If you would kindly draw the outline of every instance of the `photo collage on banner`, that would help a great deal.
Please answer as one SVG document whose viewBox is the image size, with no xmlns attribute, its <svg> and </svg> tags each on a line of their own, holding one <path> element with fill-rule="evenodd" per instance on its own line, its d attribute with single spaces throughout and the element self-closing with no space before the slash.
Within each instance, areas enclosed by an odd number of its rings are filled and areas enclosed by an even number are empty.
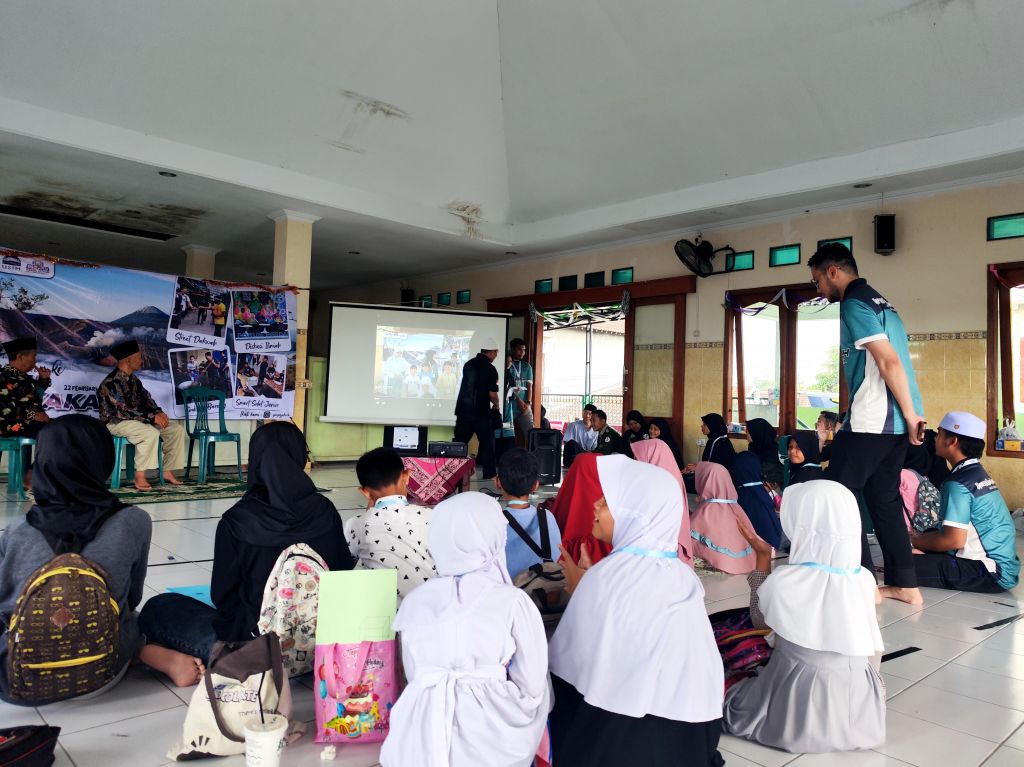
<svg viewBox="0 0 1024 767">
<path fill-rule="evenodd" d="M 126 340 L 138 340 L 144 364 L 137 374 L 160 407 L 173 418 L 184 418 L 184 392 L 198 386 L 225 393 L 225 416 L 229 419 L 289 418 L 293 415 L 295 383 L 296 295 L 287 288 L 233 284 L 61 260 L 0 248 L 0 341 L 32 335 L 38 342 L 37 365 L 52 369 L 51 383 L 42 400 L 51 418 L 74 412 L 98 416 L 97 388 L 116 365 L 109 349 Z M 253 315 L 254 322 L 239 324 L 234 311 L 237 296 L 248 303 L 242 317 Z M 259 344 L 244 350 L 242 343 Z M 0 349 L 0 364 L 7 362 Z"/>
</svg>

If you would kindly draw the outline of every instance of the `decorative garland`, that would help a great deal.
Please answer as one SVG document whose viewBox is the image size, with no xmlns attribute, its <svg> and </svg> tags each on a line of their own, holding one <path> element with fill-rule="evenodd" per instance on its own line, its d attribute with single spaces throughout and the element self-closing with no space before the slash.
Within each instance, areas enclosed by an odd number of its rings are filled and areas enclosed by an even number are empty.
<svg viewBox="0 0 1024 767">
<path fill-rule="evenodd" d="M 536 323 L 542 320 L 547 328 L 566 328 L 595 322 L 619 320 L 624 318 L 629 314 L 630 306 L 630 296 L 629 291 L 625 289 L 620 303 L 604 306 L 595 306 L 573 303 L 571 307 L 563 309 L 557 309 L 541 312 L 532 301 L 529 306 L 531 321 Z"/>
<path fill-rule="evenodd" d="M 831 305 L 830 301 L 822 296 L 799 302 L 796 295 L 791 296 L 787 289 L 783 288 L 773 297 L 757 308 L 744 306 L 735 299 L 730 291 L 726 291 L 723 305 L 727 310 L 731 310 L 737 313 L 749 316 L 756 316 L 771 305 L 780 305 L 791 311 L 798 311 L 802 308 L 815 306 L 814 311 L 806 313 L 815 314 L 825 310 Z"/>
</svg>

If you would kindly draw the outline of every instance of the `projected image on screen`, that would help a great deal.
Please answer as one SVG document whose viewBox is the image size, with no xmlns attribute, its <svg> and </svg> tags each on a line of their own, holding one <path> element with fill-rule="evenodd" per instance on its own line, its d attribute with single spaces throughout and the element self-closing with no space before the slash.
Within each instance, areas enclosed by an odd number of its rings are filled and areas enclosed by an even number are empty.
<svg viewBox="0 0 1024 767">
<path fill-rule="evenodd" d="M 432 399 L 455 400 L 460 386 L 462 368 L 470 357 L 469 347 L 473 332 L 377 325 L 376 332 L 374 378 L 374 392 L 381 397 L 407 399 Z"/>
</svg>

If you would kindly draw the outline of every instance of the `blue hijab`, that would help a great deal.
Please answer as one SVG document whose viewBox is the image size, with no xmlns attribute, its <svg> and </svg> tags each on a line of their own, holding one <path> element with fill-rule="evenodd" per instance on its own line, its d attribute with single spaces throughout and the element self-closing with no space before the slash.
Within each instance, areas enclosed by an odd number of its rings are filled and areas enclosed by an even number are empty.
<svg viewBox="0 0 1024 767">
<path fill-rule="evenodd" d="M 738 502 L 748 517 L 756 533 L 774 548 L 778 548 L 781 542 L 782 532 L 781 522 L 771 497 L 765 489 L 761 481 L 761 460 L 754 452 L 739 452 L 734 459 L 732 473 L 738 496 Z"/>
</svg>

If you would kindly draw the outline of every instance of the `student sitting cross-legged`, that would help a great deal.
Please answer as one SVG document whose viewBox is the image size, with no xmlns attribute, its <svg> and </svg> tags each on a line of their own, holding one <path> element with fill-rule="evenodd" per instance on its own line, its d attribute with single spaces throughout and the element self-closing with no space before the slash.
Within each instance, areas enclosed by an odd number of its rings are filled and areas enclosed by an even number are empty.
<svg viewBox="0 0 1024 767">
<path fill-rule="evenodd" d="M 1018 583 L 1021 565 L 1016 553 L 1016 531 L 1007 506 L 996 484 L 979 462 L 985 446 L 985 422 L 970 413 L 950 411 L 941 421 L 935 443 L 937 455 L 953 465 L 952 472 L 941 487 L 941 526 L 937 531 L 910 534 L 913 547 L 923 552 L 913 557 L 920 586 L 984 593 L 997 593 L 1014 587 Z"/>
<path fill-rule="evenodd" d="M 874 656 L 884 648 L 875 613 L 876 588 L 873 574 L 859 566 L 861 550 L 861 526 L 857 502 L 851 492 L 837 482 L 814 480 L 787 488 L 782 500 L 781 523 L 792 546 L 788 564 L 771 569 L 772 547 L 756 534 L 746 519 L 738 520 L 738 529 L 756 551 L 756 569 L 747 576 L 751 589 L 750 615 L 755 629 L 772 629 L 774 638 L 772 658 L 757 676 L 736 682 L 727 692 L 724 708 L 724 730 L 730 734 L 795 753 L 816 753 L 874 748 L 885 741 L 885 688 L 873 661 Z"/>
<path fill-rule="evenodd" d="M 398 573 L 398 596 L 401 600 L 414 588 L 438 574 L 427 546 L 427 533 L 432 510 L 410 504 L 407 499 L 409 473 L 405 468 L 401 457 L 392 449 L 380 447 L 366 453 L 357 461 L 356 470 L 361 492 L 368 500 L 368 509 L 345 522 L 345 535 L 358 569 L 396 569 Z"/>
<path fill-rule="evenodd" d="M 503 492 L 502 501 L 509 524 L 505 548 L 507 568 L 513 578 L 528 568 L 543 561 L 536 551 L 541 545 L 541 517 L 547 529 L 550 550 L 545 554 L 553 561 L 558 559 L 561 536 L 553 514 L 546 510 L 539 515 L 537 508 L 530 503 L 529 495 L 539 487 L 539 464 L 536 456 L 520 448 L 511 448 L 499 460 L 496 487 Z M 521 533 L 526 533 L 533 545 L 529 544 Z M 512 524 L 513 519 L 519 531 Z"/>
</svg>

